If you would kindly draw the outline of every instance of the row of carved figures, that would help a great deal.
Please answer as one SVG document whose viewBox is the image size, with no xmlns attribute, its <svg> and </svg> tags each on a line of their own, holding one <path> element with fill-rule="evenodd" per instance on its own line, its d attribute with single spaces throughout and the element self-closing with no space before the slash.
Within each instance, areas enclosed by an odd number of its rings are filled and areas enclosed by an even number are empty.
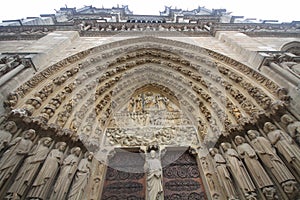
<svg viewBox="0 0 300 200">
<path fill-rule="evenodd" d="M 0 176 L 0 196 L 5 199 L 51 199 L 55 200 L 62 199 L 82 199 L 90 177 L 91 173 L 92 163 L 94 155 L 90 152 L 83 153 L 80 147 L 74 147 L 70 149 L 65 142 L 59 142 L 55 143 L 51 137 L 44 137 L 36 139 L 37 135 L 35 129 L 30 129 L 23 132 L 22 136 L 18 136 L 11 140 L 13 131 L 16 130 L 16 124 L 10 120 L 4 126 L 4 130 L 1 130 L 1 143 Z"/>
<path fill-rule="evenodd" d="M 266 135 L 264 136 L 256 130 L 248 130 L 245 137 L 239 135 L 235 137 L 233 142 L 224 142 L 220 144 L 219 148 L 212 148 L 208 150 L 213 159 L 214 167 L 222 190 L 227 199 L 239 199 L 238 193 L 242 193 L 245 199 L 249 199 L 254 200 L 258 198 L 258 192 L 262 193 L 266 199 L 279 199 L 283 198 L 296 199 L 300 196 L 299 189 L 300 161 L 300 148 L 290 136 L 270 122 L 266 122 L 263 128 Z M 293 128 L 299 129 L 300 125 L 297 121 L 297 127 L 288 127 L 289 131 Z M 285 120 L 289 119 L 287 114 L 280 119 Z"/>
</svg>

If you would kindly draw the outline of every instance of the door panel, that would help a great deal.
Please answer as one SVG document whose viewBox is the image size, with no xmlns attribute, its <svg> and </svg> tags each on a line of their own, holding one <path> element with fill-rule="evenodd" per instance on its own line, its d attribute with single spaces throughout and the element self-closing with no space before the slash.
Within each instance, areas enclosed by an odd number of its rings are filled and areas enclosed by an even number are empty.
<svg viewBox="0 0 300 200">
<path fill-rule="evenodd" d="M 163 167 L 163 174 L 164 196 L 165 200 L 205 200 L 207 199 L 205 194 L 203 185 L 200 176 L 198 168 L 197 163 L 194 157 L 190 155 L 186 150 L 186 152 L 180 151 L 167 151 L 162 161 Z"/>
</svg>

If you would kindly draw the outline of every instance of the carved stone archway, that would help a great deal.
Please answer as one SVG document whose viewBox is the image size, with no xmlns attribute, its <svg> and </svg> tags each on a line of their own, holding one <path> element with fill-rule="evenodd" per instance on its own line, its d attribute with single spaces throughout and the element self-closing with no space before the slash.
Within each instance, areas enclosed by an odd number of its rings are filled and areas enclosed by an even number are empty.
<svg viewBox="0 0 300 200">
<path fill-rule="evenodd" d="M 213 51 L 193 45 L 177 41 L 150 37 L 144 37 L 114 42 L 89 49 L 67 58 L 53 65 L 36 75 L 10 95 L 5 104 L 9 114 L 7 120 L 13 120 L 19 125 L 19 131 L 15 137 L 23 130 L 30 128 L 36 128 L 38 135 L 34 142 L 44 136 L 51 136 L 56 142 L 63 141 L 69 144 L 65 154 L 72 154 L 69 149 L 79 146 L 83 152 L 80 157 L 87 151 L 94 151 L 97 159 L 105 163 L 115 148 L 137 148 L 144 149 L 154 144 L 174 148 L 180 146 L 185 146 L 195 155 L 200 175 L 203 181 L 206 194 L 209 198 L 225 197 L 227 194 L 221 191 L 222 183 L 218 181 L 215 172 L 216 168 L 214 159 L 208 153 L 208 149 L 212 147 L 219 147 L 222 142 L 231 142 L 236 149 L 233 138 L 238 135 L 244 136 L 246 131 L 250 129 L 260 130 L 262 134 L 267 135 L 262 130 L 263 124 L 268 121 L 275 121 L 279 127 L 285 127 L 279 123 L 281 114 L 286 114 L 288 105 L 287 98 L 278 95 L 279 86 L 275 83 L 249 67 L 230 58 Z M 105 176 L 106 167 L 94 159 L 90 169 L 91 178 L 85 189 L 90 198 L 100 198 Z M 146 95 L 154 104 L 147 109 L 141 108 L 137 110 L 130 108 L 130 101 L 135 102 L 133 107 L 137 108 L 138 97 L 143 102 L 147 101 Z M 136 135 L 128 135 L 122 122 L 130 119 L 135 127 L 138 123 L 141 133 L 130 127 Z M 16 177 L 11 176 L 3 186 L 1 195 L 4 197 Z M 155 125 L 154 118 L 158 116 L 164 109 L 164 121 L 169 120 L 171 124 L 162 124 L 158 119 Z M 148 131 L 154 134 L 148 139 L 144 139 L 143 131 L 149 127 L 153 128 Z M 259 195 L 265 195 L 266 187 L 261 187 L 255 191 Z M 242 191 L 236 191 L 239 198 L 248 198 Z M 297 165 L 291 164 L 288 169 L 297 171 Z M 149 115 L 149 123 L 142 122 L 135 123 L 143 117 L 146 122 Z M 281 196 L 288 195 L 282 189 L 278 189 Z M 27 187 L 23 195 L 30 195 L 30 189 Z M 159 135 L 166 130 L 167 139 Z M 174 121 L 179 115 L 180 123 Z M 275 181 L 277 186 L 284 183 Z M 151 120 L 151 113 L 156 113 Z M 182 143 L 177 143 L 179 137 Z M 17 175 L 17 170 L 12 173 Z M 34 184 L 33 178 L 30 184 Z M 144 102 L 143 106 L 149 105 Z"/>
</svg>

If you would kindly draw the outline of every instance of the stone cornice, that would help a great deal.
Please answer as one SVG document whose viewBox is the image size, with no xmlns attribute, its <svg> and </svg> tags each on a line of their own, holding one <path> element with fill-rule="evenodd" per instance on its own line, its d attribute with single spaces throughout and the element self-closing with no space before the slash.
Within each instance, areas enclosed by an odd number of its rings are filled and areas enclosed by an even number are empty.
<svg viewBox="0 0 300 200">
<path fill-rule="evenodd" d="M 198 23 L 143 23 L 103 22 L 98 22 L 94 19 L 89 19 L 80 24 L 78 20 L 66 23 L 58 23 L 55 25 L 34 25 L 12 26 L 0 26 L 0 40 L 36 40 L 54 31 L 79 31 L 81 37 L 107 37 L 116 36 L 120 34 L 122 35 L 133 34 L 138 36 L 147 32 L 151 35 L 155 35 L 165 37 L 184 36 L 193 37 L 214 36 L 217 31 L 238 31 L 246 34 L 250 36 L 269 37 L 300 37 L 299 22 L 277 24 L 259 23 L 219 23 L 208 20 L 202 21 Z"/>
</svg>

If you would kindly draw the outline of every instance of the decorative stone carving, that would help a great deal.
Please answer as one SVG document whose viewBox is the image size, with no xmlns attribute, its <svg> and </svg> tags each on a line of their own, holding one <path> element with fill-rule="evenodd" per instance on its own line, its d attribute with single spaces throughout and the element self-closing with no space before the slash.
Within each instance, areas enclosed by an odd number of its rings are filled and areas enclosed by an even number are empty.
<svg viewBox="0 0 300 200">
<path fill-rule="evenodd" d="M 15 123 L 16 122 L 10 121 L 9 121 L 4 124 L 3 130 L 0 130 L 0 152 L 5 149 L 10 142 L 12 138 L 12 134 L 13 134 L 17 131 L 17 127 Z"/>
<path fill-rule="evenodd" d="M 293 141 L 291 137 L 282 131 L 278 129 L 275 125 L 270 122 L 266 122 L 263 127 L 265 132 L 266 132 L 268 137 L 271 142 L 271 144 L 275 146 L 279 153 L 283 155 L 287 162 L 291 164 L 297 172 L 299 175 L 300 173 L 300 150 L 296 143 Z"/>
<path fill-rule="evenodd" d="M 75 147 L 71 149 L 71 154 L 65 158 L 62 164 L 58 179 L 57 179 L 53 189 L 53 191 L 50 198 L 52 200 L 65 199 L 67 196 L 68 191 L 74 175 L 76 171 L 79 160 L 79 157 L 81 153 L 81 149 L 79 147 Z"/>
<path fill-rule="evenodd" d="M 54 179 L 56 175 L 63 160 L 63 155 L 66 148 L 66 143 L 62 142 L 58 142 L 55 146 L 56 148 L 50 151 L 50 152 L 45 161 L 34 182 L 31 187 L 31 189 L 28 195 L 27 196 L 32 199 L 40 199 L 44 200 L 47 199 L 48 194 L 50 191 L 50 189 L 54 182 Z"/>
<path fill-rule="evenodd" d="M 8 179 L 15 173 L 18 167 L 25 156 L 27 156 L 32 146 L 32 140 L 34 139 L 35 135 L 35 130 L 31 129 L 28 130 L 24 132 L 22 137 L 18 137 L 13 140 L 8 144 L 8 148 L 1 159 L 0 172 L 0 187 L 4 187 L 3 186 Z"/>
<path fill-rule="evenodd" d="M 284 114 L 281 118 L 281 120 L 286 126 L 287 131 L 290 136 L 300 145 L 300 121 L 297 121 L 293 119 L 290 115 L 286 114 Z"/>
<path fill-rule="evenodd" d="M 22 63 L 21 58 L 19 55 L 14 55 L 12 56 L 5 56 L 0 58 L 0 77 L 12 70 L 18 66 Z"/>
<path fill-rule="evenodd" d="M 244 138 L 240 136 L 236 136 L 235 138 L 235 142 L 237 146 L 237 151 L 241 157 L 242 157 L 249 171 L 259 188 L 263 190 L 266 188 L 274 188 L 274 184 L 273 183 L 264 169 L 260 163 L 254 149 L 247 143 L 245 143 L 245 139 Z M 273 198 L 273 199 L 277 199 L 276 194 L 275 192 Z"/>
<path fill-rule="evenodd" d="M 19 98 L 17 93 L 14 92 L 10 92 L 7 97 L 6 100 L 4 100 L 3 104 L 4 108 L 8 109 L 12 109 L 17 103 Z"/>
<path fill-rule="evenodd" d="M 84 192 L 88 183 L 91 172 L 91 164 L 93 157 L 93 153 L 89 152 L 91 153 L 86 153 L 85 158 L 82 159 L 79 164 L 77 168 L 77 171 L 75 175 L 74 180 L 69 193 L 68 198 L 70 200 L 77 200 L 82 199 L 88 194 L 84 194 Z"/>
<path fill-rule="evenodd" d="M 292 182 L 296 185 L 295 177 L 294 177 L 281 159 L 277 155 L 275 150 L 272 146 L 269 140 L 259 135 L 258 131 L 254 130 L 250 130 L 247 132 L 250 140 L 251 140 L 251 144 L 254 148 L 256 152 L 257 153 L 264 164 L 266 166 L 270 169 L 272 173 L 280 184 L 282 185 L 283 189 L 288 185 L 283 184 L 287 182 Z M 287 190 L 290 191 L 292 195 L 293 194 L 298 191 L 293 191 Z"/>
<path fill-rule="evenodd" d="M 226 196 L 226 199 L 231 200 L 237 200 L 237 196 L 236 191 L 234 188 L 233 181 L 229 172 L 227 168 L 226 162 L 222 155 L 220 153 L 219 155 L 218 149 L 214 148 L 212 148 L 208 150 L 210 154 L 213 158 L 214 159 L 215 167 L 217 171 L 218 179 L 220 182 L 222 188 Z"/>
<path fill-rule="evenodd" d="M 221 143 L 221 146 L 224 151 L 224 156 L 239 186 L 247 199 L 256 200 L 256 196 L 254 183 L 252 181 L 249 174 L 248 173 L 246 168 L 242 162 L 237 152 L 233 149 L 232 149 L 230 144 L 228 143 Z"/>
<path fill-rule="evenodd" d="M 146 162 L 144 167 L 147 175 L 147 200 L 162 200 L 164 199 L 162 183 L 162 167 L 160 159 L 160 152 L 156 152 L 154 149 L 150 150 L 150 151 L 146 157 Z"/>
<path fill-rule="evenodd" d="M 30 156 L 26 158 L 20 170 L 8 192 L 11 195 L 15 198 L 19 198 L 23 197 L 24 193 L 28 188 L 33 180 L 33 179 L 38 171 L 39 168 L 43 162 L 46 158 L 50 150 L 49 151 L 50 144 L 51 146 L 52 139 L 48 137 L 39 140 L 39 142 L 35 149 L 30 153 L 27 155 Z"/>
</svg>

